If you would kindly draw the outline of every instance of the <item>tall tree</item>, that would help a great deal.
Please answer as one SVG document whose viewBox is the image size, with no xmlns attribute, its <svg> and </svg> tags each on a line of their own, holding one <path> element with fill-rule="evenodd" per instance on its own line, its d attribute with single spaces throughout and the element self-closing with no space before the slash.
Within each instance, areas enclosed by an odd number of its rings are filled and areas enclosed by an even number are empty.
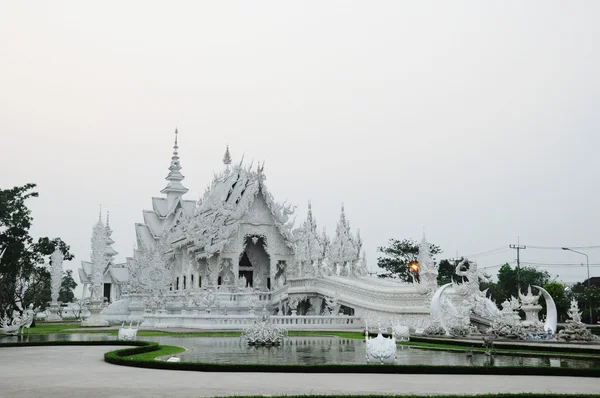
<svg viewBox="0 0 600 398">
<path fill-rule="evenodd" d="M 59 238 L 42 237 L 35 242 L 29 232 L 33 219 L 25 201 L 33 197 L 37 197 L 38 193 L 34 191 L 36 184 L 26 184 L 26 185 L 0 191 L 0 253 L 3 253 L 0 262 L 0 316 L 11 315 L 15 310 L 22 312 L 29 304 L 38 302 L 37 293 L 43 287 L 45 278 L 49 279 L 49 274 L 44 265 L 48 257 L 58 248 L 63 253 L 65 260 L 70 260 L 74 257 L 69 251 L 69 246 Z"/>
<path fill-rule="evenodd" d="M 444 259 L 439 262 L 438 269 L 438 284 L 443 285 L 451 282 L 456 279 L 455 276 L 455 269 L 459 262 L 460 261 L 451 261 L 447 259 Z"/>
<path fill-rule="evenodd" d="M 397 278 L 407 282 L 411 281 L 415 275 L 410 269 L 410 264 L 417 261 L 419 250 L 419 245 L 416 241 L 409 239 L 400 240 L 390 239 L 388 246 L 378 248 L 378 252 L 383 253 L 383 255 L 377 259 L 377 263 L 378 267 L 384 269 L 387 273 L 379 275 L 380 277 Z M 430 252 L 432 256 L 441 253 L 439 246 L 430 243 Z"/>
<path fill-rule="evenodd" d="M 60 288 L 58 301 L 65 303 L 70 303 L 75 301 L 74 289 L 78 286 L 73 277 L 73 270 L 69 269 L 64 271 L 61 286 Z"/>
</svg>

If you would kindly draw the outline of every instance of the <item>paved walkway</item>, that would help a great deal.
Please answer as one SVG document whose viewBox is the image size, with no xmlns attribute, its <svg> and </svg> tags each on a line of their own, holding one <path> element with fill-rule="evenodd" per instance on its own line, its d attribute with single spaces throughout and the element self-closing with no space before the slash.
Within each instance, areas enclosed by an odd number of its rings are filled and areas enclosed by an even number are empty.
<svg viewBox="0 0 600 398">
<path fill-rule="evenodd" d="M 446 375 L 306 374 L 257 373 L 213 373 L 143 369 L 113 365 L 103 362 L 103 352 L 121 348 L 114 346 L 48 346 L 44 347 L 28 347 L 0 348 L 0 396 L 5 397 L 98 397 L 203 396 L 301 394 L 466 394 L 514 392 L 600 393 L 600 381 L 596 378 L 530 376 Z"/>
</svg>

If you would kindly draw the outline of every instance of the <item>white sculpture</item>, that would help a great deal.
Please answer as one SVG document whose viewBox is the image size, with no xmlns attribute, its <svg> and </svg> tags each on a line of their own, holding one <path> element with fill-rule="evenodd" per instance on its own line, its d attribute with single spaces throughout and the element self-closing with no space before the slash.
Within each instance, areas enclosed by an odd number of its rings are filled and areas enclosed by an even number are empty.
<svg viewBox="0 0 600 398">
<path fill-rule="evenodd" d="M 570 319 L 566 321 L 567 324 L 565 328 L 559 331 L 557 338 L 563 341 L 592 341 L 594 337 L 590 330 L 586 326 L 585 324 L 581 322 L 581 313 L 576 299 L 572 297 L 570 308 L 567 313 L 568 313 Z"/>
<path fill-rule="evenodd" d="M 369 338 L 368 326 L 366 326 L 365 331 L 366 353 L 366 359 L 367 363 L 395 364 L 397 360 L 396 340 L 393 335 L 389 338 L 385 338 L 382 334 L 381 326 L 379 323 L 378 328 L 378 334 L 376 338 Z"/>
<path fill-rule="evenodd" d="M 100 218 L 93 228 L 91 242 L 92 281 L 90 303 L 88 306 L 91 316 L 81 322 L 81 326 L 87 327 L 90 326 L 107 326 L 108 323 L 100 314 L 103 308 L 103 278 L 105 269 L 108 263 L 107 252 L 107 242 L 109 238 L 104 225 Z"/>
<path fill-rule="evenodd" d="M 541 294 L 535 295 L 533 294 L 531 289 L 531 285 L 528 286 L 528 291 L 524 296 L 519 289 L 518 293 L 521 300 L 522 305 L 537 305 Z"/>
<path fill-rule="evenodd" d="M 23 334 L 26 328 L 29 335 L 30 331 L 30 327 L 33 322 L 35 315 L 35 311 L 33 308 L 33 304 L 30 304 L 27 310 L 23 314 L 22 316 L 15 316 L 12 318 L 5 316 L 0 322 L 2 332 L 7 335 L 18 335 L 19 333 Z"/>
<path fill-rule="evenodd" d="M 338 303 L 339 297 L 339 293 L 336 292 L 333 296 L 325 296 L 324 299 L 325 303 L 325 307 L 331 316 L 332 315 L 336 315 L 338 314 L 340 305 Z"/>
<path fill-rule="evenodd" d="M 134 327 L 132 327 L 132 322 L 130 322 L 130 324 L 128 328 L 124 327 L 124 321 L 118 332 L 118 336 L 117 338 L 118 340 L 122 340 L 131 341 L 136 340 L 139 323 Z"/>
<path fill-rule="evenodd" d="M 409 327 L 405 325 L 401 325 L 397 324 L 397 325 L 393 326 L 392 331 L 393 335 L 397 341 L 405 342 L 410 341 L 410 329 Z"/>
<path fill-rule="evenodd" d="M 21 326 L 21 322 L 22 322 L 21 318 L 17 316 L 12 318 L 5 316 L 0 322 L 3 334 L 10 335 L 15 335 L 19 334 L 19 330 Z"/>
<path fill-rule="evenodd" d="M 434 294 L 438 287 L 437 279 L 438 275 L 438 267 L 432 259 L 430 245 L 424 235 L 419 245 L 419 253 L 417 257 L 417 261 L 419 266 L 419 282 L 417 286 L 420 292 L 428 294 L 430 298 Z"/>
<path fill-rule="evenodd" d="M 248 328 L 243 331 L 242 338 L 246 341 L 248 345 L 256 345 L 277 346 L 282 344 L 286 335 L 287 337 L 287 330 L 283 328 L 278 327 L 273 324 L 265 308 L 263 308 L 262 314 L 260 320 L 255 320 L 250 328 Z"/>
<path fill-rule="evenodd" d="M 444 317 L 442 305 L 442 295 L 444 291 L 448 288 L 454 284 L 452 283 L 448 283 L 438 288 L 431 299 L 430 310 L 432 322 L 433 324 L 440 325 L 447 335 L 449 332 L 449 328 L 444 321 Z"/>
<path fill-rule="evenodd" d="M 544 297 L 546 304 L 546 320 L 544 326 L 544 331 L 550 334 L 556 334 L 557 328 L 557 321 L 558 319 L 556 306 L 554 301 L 550 294 L 546 290 L 539 286 L 533 286 L 538 289 Z"/>
<path fill-rule="evenodd" d="M 521 303 L 521 308 L 525 313 L 526 319 L 522 322 L 523 326 L 527 327 L 536 328 L 541 325 L 538 314 L 542 307 L 538 302 L 541 294 L 536 295 L 532 294 L 531 285 L 528 285 L 528 291 L 524 296 L 519 289 L 518 293 Z"/>
<path fill-rule="evenodd" d="M 62 319 L 59 313 L 59 305 L 58 300 L 60 288 L 62 283 L 63 269 L 63 255 L 58 247 L 51 256 L 50 272 L 51 276 L 51 300 L 49 314 L 45 321 L 61 321 Z"/>
</svg>

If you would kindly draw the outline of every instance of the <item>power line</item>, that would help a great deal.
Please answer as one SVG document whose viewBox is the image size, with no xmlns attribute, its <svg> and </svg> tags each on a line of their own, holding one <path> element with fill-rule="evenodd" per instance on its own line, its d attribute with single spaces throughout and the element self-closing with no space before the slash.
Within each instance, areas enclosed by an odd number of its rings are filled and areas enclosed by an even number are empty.
<svg viewBox="0 0 600 398">
<path fill-rule="evenodd" d="M 504 245 L 502 246 L 497 248 L 474 254 L 462 256 L 463 257 L 469 258 L 476 257 L 480 257 L 488 255 L 496 254 L 504 252 L 509 250 Z"/>
<path fill-rule="evenodd" d="M 529 245 L 528 247 L 533 249 L 552 250 L 564 250 L 563 247 L 545 246 L 535 246 Z M 569 248 L 576 249 L 586 249 L 591 250 L 596 249 L 600 249 L 600 245 L 595 245 L 593 246 L 568 246 Z"/>
</svg>

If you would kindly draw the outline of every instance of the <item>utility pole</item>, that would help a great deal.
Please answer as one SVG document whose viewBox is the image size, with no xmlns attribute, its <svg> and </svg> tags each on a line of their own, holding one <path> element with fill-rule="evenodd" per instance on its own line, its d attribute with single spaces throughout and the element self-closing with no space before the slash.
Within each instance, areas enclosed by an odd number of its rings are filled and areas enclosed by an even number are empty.
<svg viewBox="0 0 600 398">
<path fill-rule="evenodd" d="M 509 248 L 514 249 L 516 249 L 517 253 L 517 259 L 516 257 L 517 263 L 517 285 L 519 292 L 520 290 L 520 250 L 522 250 L 526 249 L 526 246 L 521 246 L 519 243 L 519 239 L 517 245 L 511 244 L 510 243 Z"/>
</svg>

